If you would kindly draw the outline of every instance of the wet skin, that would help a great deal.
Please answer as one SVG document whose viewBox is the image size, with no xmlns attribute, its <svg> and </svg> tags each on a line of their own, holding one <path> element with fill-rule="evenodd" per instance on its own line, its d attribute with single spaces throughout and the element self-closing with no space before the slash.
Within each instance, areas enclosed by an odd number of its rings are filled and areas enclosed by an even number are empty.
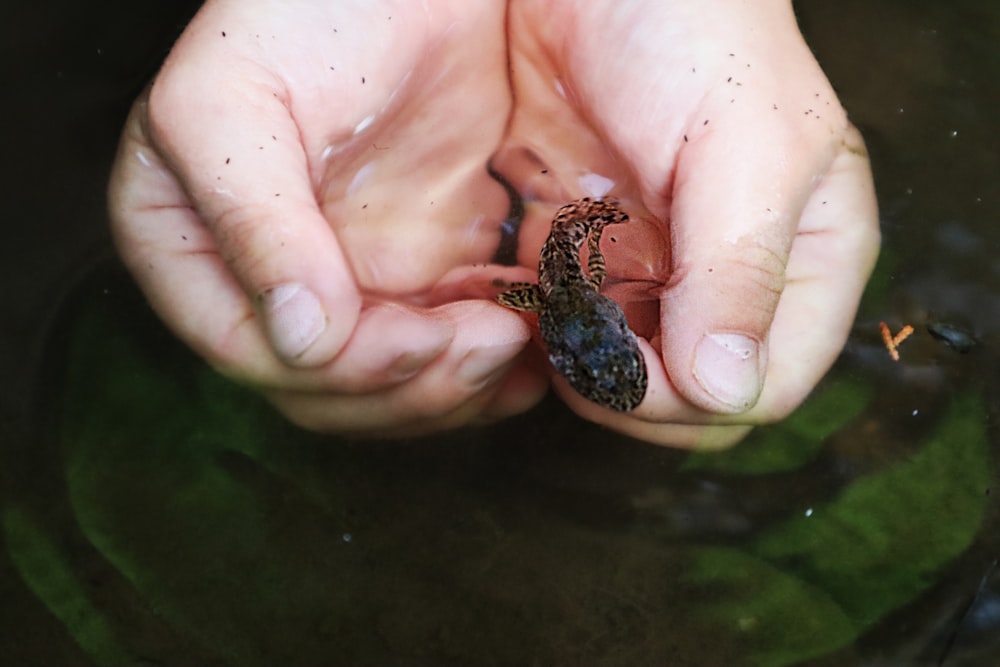
<svg viewBox="0 0 1000 667">
<path fill-rule="evenodd" d="M 548 351 L 551 363 L 576 391 L 592 402 L 619 411 L 630 411 L 637 407 L 644 397 L 647 385 L 646 366 L 635 335 L 630 329 L 625 316 L 618 304 L 598 292 L 607 272 L 599 243 L 605 225 L 628 222 L 628 216 L 613 200 L 601 201 L 584 198 L 562 207 L 555 216 L 550 234 L 541 251 L 538 283 L 516 283 L 496 298 L 500 304 L 518 310 L 538 313 L 540 333 Z M 588 245 L 587 273 L 580 262 L 580 249 L 585 241 Z"/>
</svg>

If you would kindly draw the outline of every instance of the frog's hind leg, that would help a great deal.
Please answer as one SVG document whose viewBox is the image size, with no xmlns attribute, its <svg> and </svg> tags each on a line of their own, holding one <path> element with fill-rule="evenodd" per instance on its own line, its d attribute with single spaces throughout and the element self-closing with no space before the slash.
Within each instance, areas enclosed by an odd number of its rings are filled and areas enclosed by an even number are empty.
<svg viewBox="0 0 1000 667">
<path fill-rule="evenodd" d="M 495 297 L 499 304 L 516 310 L 528 312 L 537 312 L 541 310 L 543 303 L 543 296 L 539 285 L 525 282 L 510 283 L 508 289 Z"/>
<path fill-rule="evenodd" d="M 588 236 L 588 280 L 595 290 L 599 291 L 607 273 L 605 260 L 599 246 L 600 240 L 606 225 L 622 224 L 629 221 L 629 215 L 620 208 L 615 200 L 609 200 L 605 202 L 594 202 L 590 207 L 597 210 L 589 216 L 587 221 L 590 232 Z"/>
<path fill-rule="evenodd" d="M 595 291 L 599 291 L 607 273 L 605 260 L 599 246 L 600 239 L 603 232 L 603 225 L 590 234 L 588 240 L 588 259 L 587 263 L 588 275 L 588 282 L 591 284 Z"/>
</svg>

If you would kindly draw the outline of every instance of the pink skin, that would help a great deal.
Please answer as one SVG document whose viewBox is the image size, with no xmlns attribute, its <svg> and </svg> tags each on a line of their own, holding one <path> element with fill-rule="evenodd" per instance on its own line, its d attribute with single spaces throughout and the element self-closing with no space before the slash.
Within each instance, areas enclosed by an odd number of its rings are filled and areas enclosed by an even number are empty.
<svg viewBox="0 0 1000 667">
<path fill-rule="evenodd" d="M 223 372 L 258 385 L 289 418 L 312 429 L 379 435 L 408 435 L 501 418 L 535 405 L 549 386 L 548 369 L 525 350 L 532 330 L 519 315 L 482 298 L 482 281 L 498 275 L 530 279 L 552 210 L 581 193 L 577 176 L 586 171 L 607 175 L 639 224 L 608 228 L 603 243 L 613 284 L 642 335 L 651 383 L 645 402 L 633 413 L 615 414 L 579 398 L 557 377 L 556 390 L 580 415 L 650 442 L 688 447 L 732 445 L 754 424 L 781 418 L 803 399 L 837 356 L 878 249 L 877 214 L 864 147 L 797 31 L 787 0 L 745 5 L 734 0 L 582 3 L 524 0 L 503 3 L 431 2 L 365 3 L 210 0 L 180 38 L 149 93 L 136 102 L 124 133 L 109 192 L 113 229 L 120 252 L 157 311 L 178 335 Z M 552 178 L 537 186 L 521 170 L 503 170 L 521 191 L 543 201 L 529 205 L 519 252 L 524 270 L 470 267 L 490 261 L 507 197 L 482 167 L 503 142 L 501 157 L 528 148 L 549 166 Z M 758 342 L 746 360 L 719 343 Z"/>
</svg>

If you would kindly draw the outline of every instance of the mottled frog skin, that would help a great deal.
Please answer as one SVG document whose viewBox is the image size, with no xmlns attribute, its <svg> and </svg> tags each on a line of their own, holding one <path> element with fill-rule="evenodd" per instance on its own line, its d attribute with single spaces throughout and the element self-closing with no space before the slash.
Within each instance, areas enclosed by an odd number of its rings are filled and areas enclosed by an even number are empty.
<svg viewBox="0 0 1000 667">
<path fill-rule="evenodd" d="M 613 201 L 599 201 L 584 197 L 563 207 L 555 215 L 550 234 L 541 251 L 537 283 L 514 283 L 496 298 L 500 304 L 518 310 L 538 313 L 540 333 L 548 351 L 551 363 L 578 393 L 597 404 L 619 411 L 630 411 L 639 405 L 645 395 L 647 384 L 646 366 L 635 335 L 629 328 L 624 314 L 618 304 L 598 292 L 606 274 L 604 259 L 598 246 L 605 225 L 628 222 L 628 215 Z M 580 249 L 585 241 L 589 245 L 586 275 L 580 260 Z"/>
</svg>

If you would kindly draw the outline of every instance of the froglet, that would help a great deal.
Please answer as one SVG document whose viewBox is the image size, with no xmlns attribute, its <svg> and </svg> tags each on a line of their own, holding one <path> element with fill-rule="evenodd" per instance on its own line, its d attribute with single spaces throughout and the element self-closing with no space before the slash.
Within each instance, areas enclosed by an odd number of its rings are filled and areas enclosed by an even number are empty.
<svg viewBox="0 0 1000 667">
<path fill-rule="evenodd" d="M 629 327 L 625 315 L 617 303 L 598 292 L 607 273 L 599 242 L 605 225 L 628 222 L 629 218 L 615 201 L 584 198 L 562 207 L 554 217 L 550 234 L 541 250 L 537 283 L 514 283 L 496 298 L 501 305 L 521 311 L 538 313 L 540 332 L 553 366 L 577 392 L 594 403 L 619 411 L 631 411 L 643 400 L 647 386 L 647 369 L 635 335 Z M 580 260 L 580 249 L 585 241 L 589 245 L 586 274 Z"/>
</svg>

